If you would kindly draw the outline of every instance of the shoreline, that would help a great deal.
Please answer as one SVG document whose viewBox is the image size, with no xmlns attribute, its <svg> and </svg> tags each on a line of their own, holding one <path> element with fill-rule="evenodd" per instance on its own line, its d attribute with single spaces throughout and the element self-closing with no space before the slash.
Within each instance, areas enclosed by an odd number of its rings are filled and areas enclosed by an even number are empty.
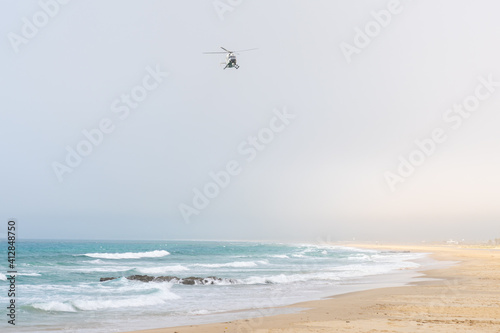
<svg viewBox="0 0 500 333">
<path fill-rule="evenodd" d="M 417 269 L 416 271 L 423 274 L 423 281 L 414 280 L 407 286 L 387 287 L 344 293 L 319 300 L 303 302 L 276 308 L 258 309 L 261 315 L 257 317 L 217 323 L 163 328 L 134 331 L 136 333 L 187 333 L 204 332 L 208 333 L 223 332 L 293 333 L 297 332 L 382 332 L 408 332 L 419 331 L 446 332 L 463 329 L 467 332 L 498 332 L 500 328 L 500 292 L 500 252 L 498 248 L 476 248 L 457 245 L 412 245 L 353 243 L 334 244 L 335 245 L 377 250 L 402 251 L 429 253 L 429 257 L 442 262 L 459 262 L 453 266 Z M 273 309 L 285 309 L 294 312 L 286 314 L 273 314 Z"/>
</svg>

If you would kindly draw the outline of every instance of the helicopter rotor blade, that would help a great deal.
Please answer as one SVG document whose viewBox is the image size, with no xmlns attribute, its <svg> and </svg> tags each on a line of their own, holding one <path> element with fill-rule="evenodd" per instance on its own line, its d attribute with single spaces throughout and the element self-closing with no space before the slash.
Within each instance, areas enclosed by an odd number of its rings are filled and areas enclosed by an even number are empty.
<svg viewBox="0 0 500 333">
<path fill-rule="evenodd" d="M 256 50 L 259 48 L 253 48 L 251 49 L 239 50 L 233 52 L 242 52 Z"/>
<path fill-rule="evenodd" d="M 203 52 L 203 54 L 224 54 L 231 53 L 244 52 L 248 51 L 257 50 L 258 48 L 247 49 L 243 50 L 234 51 L 230 51 L 223 47 L 220 48 L 226 52 Z"/>
</svg>

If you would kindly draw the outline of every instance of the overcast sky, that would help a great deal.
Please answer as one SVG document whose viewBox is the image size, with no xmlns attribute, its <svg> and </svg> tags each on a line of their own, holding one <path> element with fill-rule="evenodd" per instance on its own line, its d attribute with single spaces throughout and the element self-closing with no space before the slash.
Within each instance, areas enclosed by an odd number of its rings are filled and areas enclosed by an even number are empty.
<svg viewBox="0 0 500 333">
<path fill-rule="evenodd" d="M 23 1 L 5 0 L 0 3 L 1 66 L 0 95 L 0 220 L 17 219 L 24 238 L 125 239 L 253 239 L 286 240 L 433 240 L 450 239 L 485 240 L 500 236 L 500 129 L 500 21 L 497 1 L 382 1 L 198 0 L 180 1 L 148 0 Z M 204 55 L 208 51 L 219 51 L 221 46 L 231 50 L 258 48 L 238 55 L 239 69 L 223 69 L 224 54 Z"/>
</svg>

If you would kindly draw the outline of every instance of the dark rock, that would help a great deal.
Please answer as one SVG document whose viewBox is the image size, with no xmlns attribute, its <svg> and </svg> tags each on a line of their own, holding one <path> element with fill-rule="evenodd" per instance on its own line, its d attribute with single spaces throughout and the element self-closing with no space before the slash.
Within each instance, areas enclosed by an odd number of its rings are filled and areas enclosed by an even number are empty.
<svg viewBox="0 0 500 333">
<path fill-rule="evenodd" d="M 190 276 L 192 277 L 181 278 L 174 276 L 162 276 L 156 277 L 145 275 L 132 275 L 132 276 L 125 277 L 129 280 L 135 280 L 145 282 L 170 282 L 178 284 L 191 285 L 203 285 L 219 283 L 224 282 L 232 283 L 236 283 L 238 281 L 231 279 L 227 279 L 219 278 L 214 276 L 210 276 L 205 278 Z M 115 277 L 103 277 L 105 278 L 100 278 L 100 282 L 102 282 L 117 279 L 119 279 Z"/>
<path fill-rule="evenodd" d="M 193 277 L 186 277 L 188 278 L 184 278 L 179 282 L 186 285 L 193 285 L 197 283 L 195 282 L 200 282 L 201 285 L 202 279 L 203 278 Z"/>
<path fill-rule="evenodd" d="M 100 282 L 103 282 L 116 279 L 118 278 L 114 277 L 106 277 L 104 278 L 100 278 Z"/>
<path fill-rule="evenodd" d="M 169 281 L 178 282 L 179 280 L 179 278 L 174 276 L 159 276 L 154 279 L 155 282 L 171 282 Z"/>
<path fill-rule="evenodd" d="M 126 278 L 129 280 L 138 280 L 144 282 L 150 282 L 154 280 L 155 278 L 151 276 L 145 275 L 133 275 Z"/>
</svg>

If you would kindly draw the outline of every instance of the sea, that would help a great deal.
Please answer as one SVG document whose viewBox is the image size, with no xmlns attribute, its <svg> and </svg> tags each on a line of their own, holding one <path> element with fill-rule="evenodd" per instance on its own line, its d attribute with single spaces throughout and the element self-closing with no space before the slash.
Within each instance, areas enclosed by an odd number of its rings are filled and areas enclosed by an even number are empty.
<svg viewBox="0 0 500 333">
<path fill-rule="evenodd" d="M 420 276 L 419 271 L 431 260 L 423 253 L 378 251 L 326 244 L 298 244 L 263 242 L 209 241 L 98 241 L 22 240 L 16 242 L 15 281 L 15 297 L 8 297 L 10 285 L 6 250 L 4 259 L 0 260 L 0 294 L 1 314 L 0 331 L 31 332 L 121 332 L 134 330 L 218 322 L 280 314 L 301 310 L 282 306 L 354 291 L 391 286 L 403 285 Z M 15 327 L 8 323 L 8 306 L 13 298 L 15 302 Z M 258 321 L 253 320 L 241 332 L 251 332 Z M 168 277 L 147 282 L 129 277 L 138 275 L 150 279 Z M 0 246 L 7 248 L 5 240 Z M 114 278 L 102 282 L 101 278 Z"/>
</svg>

